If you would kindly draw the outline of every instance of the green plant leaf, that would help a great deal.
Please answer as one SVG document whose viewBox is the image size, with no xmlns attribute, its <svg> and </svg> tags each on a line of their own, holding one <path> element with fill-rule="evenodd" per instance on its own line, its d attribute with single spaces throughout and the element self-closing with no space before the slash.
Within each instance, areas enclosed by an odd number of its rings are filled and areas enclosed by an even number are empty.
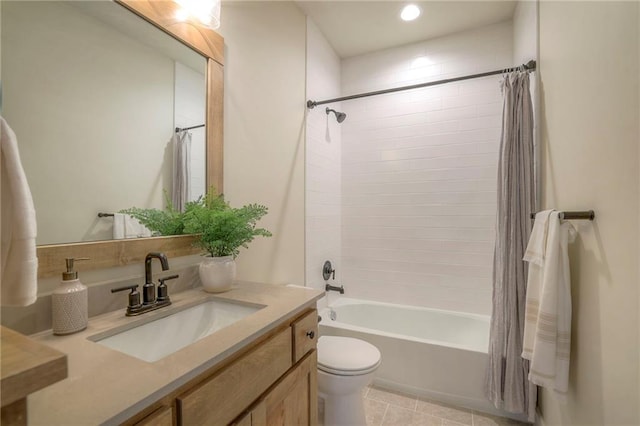
<svg viewBox="0 0 640 426">
<path fill-rule="evenodd" d="M 132 208 L 119 211 L 134 217 L 157 235 L 196 234 L 195 244 L 213 257 L 231 256 L 236 257 L 241 247 L 247 248 L 249 243 L 257 236 L 268 237 L 272 236 L 271 232 L 263 228 L 257 228 L 257 222 L 268 213 L 268 207 L 257 204 L 251 204 L 238 208 L 231 207 L 224 199 L 222 194 L 218 195 L 214 188 L 210 188 L 207 194 L 195 201 L 186 203 L 184 212 L 180 212 L 174 209 L 165 191 L 167 208 L 165 210 Z"/>
</svg>

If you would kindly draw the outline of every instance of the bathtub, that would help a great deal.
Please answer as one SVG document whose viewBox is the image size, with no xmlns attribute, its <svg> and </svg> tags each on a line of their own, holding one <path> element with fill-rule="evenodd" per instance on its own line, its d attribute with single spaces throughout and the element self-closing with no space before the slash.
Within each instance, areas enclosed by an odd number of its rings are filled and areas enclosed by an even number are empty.
<svg viewBox="0 0 640 426">
<path fill-rule="evenodd" d="M 504 416 L 508 414 L 497 409 L 484 397 L 483 382 L 488 359 L 488 349 L 490 317 L 479 315 L 345 298 L 339 298 L 328 307 L 319 311 L 322 319 L 319 325 L 320 335 L 329 335 L 355 337 L 369 342 L 378 347 L 382 354 L 382 363 L 375 375 L 374 384 L 395 390 L 459 406 Z"/>
</svg>

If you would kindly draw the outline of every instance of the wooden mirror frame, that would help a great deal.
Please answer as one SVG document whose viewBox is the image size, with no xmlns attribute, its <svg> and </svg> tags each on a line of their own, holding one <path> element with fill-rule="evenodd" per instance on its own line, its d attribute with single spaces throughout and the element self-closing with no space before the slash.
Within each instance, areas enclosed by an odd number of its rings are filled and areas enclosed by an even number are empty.
<svg viewBox="0 0 640 426">
<path fill-rule="evenodd" d="M 179 7 L 175 2 L 167 0 L 113 0 L 117 3 L 139 16 L 205 57 L 207 61 L 206 124 L 206 174 L 207 188 L 214 186 L 220 193 L 223 189 L 223 88 L 224 38 L 214 31 L 203 27 L 195 21 L 178 21 L 175 17 Z M 37 246 L 38 265 L 38 277 L 43 278 L 57 275 L 64 270 L 65 258 L 76 257 L 89 257 L 91 261 L 77 264 L 79 270 L 101 269 L 134 263 L 143 262 L 147 252 L 160 251 L 171 257 L 191 255 L 201 251 L 193 246 L 193 236 L 186 235 L 120 240 L 111 240 Z"/>
</svg>

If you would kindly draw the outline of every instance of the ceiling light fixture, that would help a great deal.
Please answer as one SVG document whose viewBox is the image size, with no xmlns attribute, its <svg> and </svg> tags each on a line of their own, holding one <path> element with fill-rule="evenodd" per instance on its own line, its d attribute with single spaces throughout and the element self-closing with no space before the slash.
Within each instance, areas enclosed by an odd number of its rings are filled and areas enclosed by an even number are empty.
<svg viewBox="0 0 640 426">
<path fill-rule="evenodd" d="M 221 0 L 173 0 L 179 5 L 191 16 L 199 21 L 202 25 L 211 29 L 216 29 L 220 27 L 220 12 Z"/>
<path fill-rule="evenodd" d="M 400 16 L 402 20 L 407 21 L 412 21 L 419 17 L 421 13 L 421 11 L 419 7 L 414 4 L 407 4 L 402 10 Z"/>
</svg>

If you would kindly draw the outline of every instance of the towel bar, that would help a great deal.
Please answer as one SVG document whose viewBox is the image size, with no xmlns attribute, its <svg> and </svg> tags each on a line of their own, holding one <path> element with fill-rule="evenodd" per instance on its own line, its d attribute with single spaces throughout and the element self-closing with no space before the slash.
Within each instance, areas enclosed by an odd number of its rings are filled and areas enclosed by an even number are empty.
<svg viewBox="0 0 640 426">
<path fill-rule="evenodd" d="M 587 211 L 571 211 L 559 212 L 559 218 L 562 220 L 588 220 L 593 221 L 595 217 L 595 213 L 592 209 Z M 531 213 L 530 216 L 531 219 L 535 219 L 536 213 Z"/>
<path fill-rule="evenodd" d="M 178 133 L 182 131 L 185 131 L 193 129 L 201 128 L 207 126 L 204 124 L 200 124 L 202 125 L 198 125 L 189 127 L 182 128 L 176 127 L 175 129 L 175 133 Z"/>
</svg>

